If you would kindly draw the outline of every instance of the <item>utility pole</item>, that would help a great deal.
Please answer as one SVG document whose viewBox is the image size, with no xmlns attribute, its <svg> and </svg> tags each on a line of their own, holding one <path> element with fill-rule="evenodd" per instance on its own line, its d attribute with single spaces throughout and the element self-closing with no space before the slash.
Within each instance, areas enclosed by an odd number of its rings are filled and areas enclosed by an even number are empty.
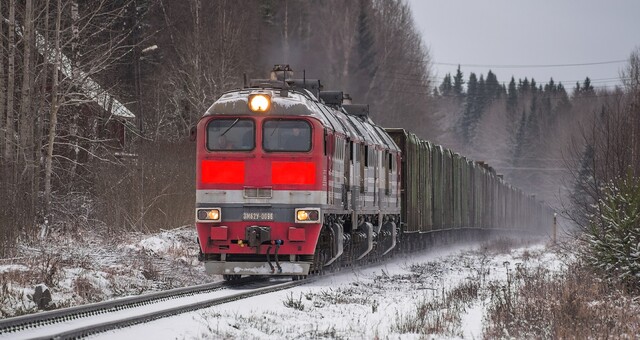
<svg viewBox="0 0 640 340">
<path fill-rule="evenodd" d="M 553 218 L 553 243 L 555 246 L 557 239 L 557 213 L 554 213 Z"/>
</svg>

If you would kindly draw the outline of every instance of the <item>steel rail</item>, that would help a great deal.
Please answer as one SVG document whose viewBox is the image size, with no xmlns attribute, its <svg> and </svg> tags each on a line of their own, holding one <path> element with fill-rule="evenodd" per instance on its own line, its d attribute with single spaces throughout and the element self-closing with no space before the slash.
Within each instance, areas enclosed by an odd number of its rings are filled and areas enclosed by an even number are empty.
<svg viewBox="0 0 640 340">
<path fill-rule="evenodd" d="M 282 290 L 308 283 L 316 278 L 315 277 L 306 279 L 281 283 L 270 286 L 254 289 L 249 291 L 187 304 L 167 308 L 163 310 L 138 315 L 92 325 L 83 326 L 76 329 L 42 337 L 37 337 L 32 339 L 74 339 L 108 331 L 122 328 L 151 321 L 162 318 L 222 304 L 255 296 L 265 294 Z"/>
<path fill-rule="evenodd" d="M 249 277 L 229 282 L 219 282 L 179 288 L 153 293 L 116 299 L 92 304 L 83 305 L 40 313 L 16 317 L 0 320 L 0 335 L 4 335 L 20 331 L 31 328 L 37 328 L 63 322 L 126 309 L 178 298 L 221 289 L 226 287 L 230 287 L 247 283 L 254 282 L 256 278 Z"/>
</svg>

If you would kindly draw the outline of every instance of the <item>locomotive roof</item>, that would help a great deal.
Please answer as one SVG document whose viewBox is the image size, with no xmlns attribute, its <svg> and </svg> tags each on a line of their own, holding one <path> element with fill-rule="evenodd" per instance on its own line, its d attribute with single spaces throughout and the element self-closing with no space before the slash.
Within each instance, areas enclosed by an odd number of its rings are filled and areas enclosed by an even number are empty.
<svg viewBox="0 0 640 340">
<path fill-rule="evenodd" d="M 354 141 L 383 145 L 392 150 L 399 151 L 392 139 L 366 115 L 357 116 L 349 114 L 344 110 L 338 110 L 323 103 L 311 92 L 305 89 L 259 88 L 239 89 L 227 92 L 214 102 L 205 113 L 204 117 L 212 115 L 245 115 L 249 116 L 266 115 L 275 117 L 282 116 L 305 116 L 317 119 L 327 128 L 348 137 Z M 265 94 L 271 96 L 271 107 L 268 114 L 258 114 L 250 110 L 248 104 L 249 96 L 255 94 Z"/>
<path fill-rule="evenodd" d="M 210 108 L 205 112 L 204 117 L 215 114 L 222 115 L 257 115 L 250 110 L 248 104 L 248 98 L 250 94 L 262 93 L 271 96 L 271 108 L 269 114 L 274 116 L 287 115 L 292 115 L 313 116 L 318 114 L 314 104 L 309 98 L 314 96 L 307 91 L 308 93 L 289 91 L 283 91 L 279 89 L 248 88 L 230 91 L 224 94 L 212 104 Z"/>
</svg>

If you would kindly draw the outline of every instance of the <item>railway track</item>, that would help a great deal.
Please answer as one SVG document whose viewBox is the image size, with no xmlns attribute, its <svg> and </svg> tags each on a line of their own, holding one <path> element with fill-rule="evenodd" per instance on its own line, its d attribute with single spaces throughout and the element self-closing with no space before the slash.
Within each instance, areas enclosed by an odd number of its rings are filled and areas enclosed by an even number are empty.
<svg viewBox="0 0 640 340">
<path fill-rule="evenodd" d="M 143 323 L 162 318 L 264 294 L 286 289 L 305 284 L 320 278 L 335 275 L 351 268 L 362 269 L 382 264 L 390 258 L 386 258 L 378 261 L 364 261 L 355 266 L 333 267 L 304 279 L 289 282 L 285 277 L 246 277 L 238 280 L 206 284 L 102 302 L 24 316 L 0 320 L 0 339 L 66 339 L 77 338 Z M 433 246 L 434 239 L 424 240 L 416 238 L 413 243 L 401 252 L 410 254 Z M 443 236 L 442 246 L 454 240 Z"/>
<path fill-rule="evenodd" d="M 76 338 L 142 323 L 157 319 L 259 295 L 277 291 L 308 283 L 310 279 L 294 281 L 285 281 L 273 279 L 247 277 L 239 280 L 224 283 L 220 282 L 176 289 L 155 293 L 63 309 L 31 315 L 0 320 L 0 339 L 69 339 Z"/>
</svg>

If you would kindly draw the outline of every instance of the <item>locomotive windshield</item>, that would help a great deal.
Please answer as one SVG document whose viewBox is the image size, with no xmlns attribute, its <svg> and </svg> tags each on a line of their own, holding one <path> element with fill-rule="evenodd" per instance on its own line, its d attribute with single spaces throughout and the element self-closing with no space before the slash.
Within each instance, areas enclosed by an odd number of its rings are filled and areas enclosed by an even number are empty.
<svg viewBox="0 0 640 340">
<path fill-rule="evenodd" d="M 266 120 L 263 124 L 263 147 L 265 151 L 296 152 L 306 152 L 311 150 L 311 127 L 309 123 L 303 120 L 286 120 L 279 119 L 275 120 Z"/>
<path fill-rule="evenodd" d="M 215 119 L 210 122 L 207 127 L 207 148 L 212 151 L 246 151 L 253 150 L 255 146 L 255 122 L 251 119 L 244 119 L 237 118 L 233 119 Z"/>
</svg>

